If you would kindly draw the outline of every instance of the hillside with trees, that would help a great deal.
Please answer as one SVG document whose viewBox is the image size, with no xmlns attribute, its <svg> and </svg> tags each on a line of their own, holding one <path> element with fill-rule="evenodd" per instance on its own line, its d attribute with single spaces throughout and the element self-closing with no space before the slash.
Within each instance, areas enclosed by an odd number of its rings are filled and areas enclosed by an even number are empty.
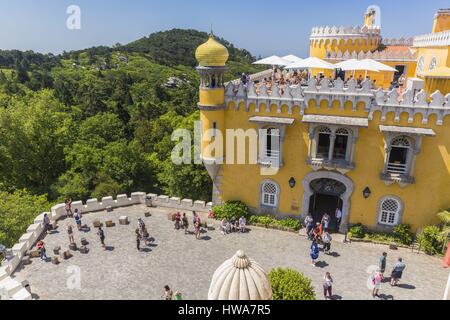
<svg viewBox="0 0 450 320">
<path fill-rule="evenodd" d="M 118 44 L 112 47 L 98 47 L 56 55 L 14 51 L 0 51 L 0 192 L 9 200 L 0 202 L 0 242 L 10 246 L 19 232 L 32 221 L 34 213 L 30 211 L 30 205 L 19 207 L 22 201 L 27 204 L 38 203 L 39 210 L 70 197 L 83 200 L 138 191 L 161 193 L 209 201 L 211 194 L 211 181 L 203 165 L 187 165 L 176 167 L 171 160 L 171 152 L 174 146 L 170 136 L 175 129 L 186 128 L 193 132 L 194 122 L 200 118 L 197 109 L 199 79 L 195 69 L 194 49 L 208 38 L 207 34 L 192 30 L 174 30 L 156 33 L 126 45 Z M 237 78 L 241 72 L 253 72 L 260 71 L 250 64 L 254 59 L 248 51 L 236 48 L 225 40 L 220 39 L 230 50 L 230 68 L 227 79 Z"/>
</svg>

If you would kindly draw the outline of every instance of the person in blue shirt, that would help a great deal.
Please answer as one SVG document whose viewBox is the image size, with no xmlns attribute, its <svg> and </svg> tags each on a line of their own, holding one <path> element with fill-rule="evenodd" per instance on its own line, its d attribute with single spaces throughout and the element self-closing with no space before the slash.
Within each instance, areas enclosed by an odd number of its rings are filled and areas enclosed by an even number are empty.
<svg viewBox="0 0 450 320">
<path fill-rule="evenodd" d="M 313 240 L 310 251 L 310 256 L 312 260 L 312 265 L 315 266 L 316 266 L 316 261 L 319 257 L 319 248 L 317 243 L 316 240 Z"/>
</svg>

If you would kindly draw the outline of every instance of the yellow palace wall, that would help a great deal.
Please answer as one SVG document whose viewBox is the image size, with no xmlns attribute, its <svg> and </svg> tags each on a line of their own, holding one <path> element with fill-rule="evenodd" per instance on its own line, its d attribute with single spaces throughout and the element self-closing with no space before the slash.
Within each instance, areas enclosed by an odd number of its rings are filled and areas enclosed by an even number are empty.
<svg viewBox="0 0 450 320">
<path fill-rule="evenodd" d="M 422 125 L 422 115 L 415 116 L 413 124 L 407 124 L 408 114 L 402 114 L 400 123 L 394 123 L 394 113 L 388 113 L 386 122 L 380 123 L 381 114 L 377 112 L 367 128 L 359 128 L 359 138 L 356 146 L 355 169 L 345 174 L 354 182 L 355 190 L 350 199 L 350 224 L 359 223 L 373 227 L 377 225 L 378 214 L 377 210 L 379 200 L 383 197 L 389 195 L 397 196 L 402 200 L 404 207 L 401 223 L 410 224 L 414 231 L 423 226 L 436 223 L 436 212 L 450 207 L 450 195 L 448 191 L 450 184 L 450 130 L 445 129 L 450 125 L 450 117 L 446 118 L 443 126 L 436 126 L 436 116 L 430 116 L 429 125 Z M 231 102 L 225 114 L 225 124 L 227 129 L 257 129 L 256 125 L 249 123 L 249 118 L 256 115 L 261 116 L 288 117 L 295 118 L 294 124 L 287 127 L 285 140 L 283 146 L 283 157 L 284 165 L 276 176 L 261 176 L 259 165 L 224 165 L 222 187 L 224 201 L 241 200 L 252 208 L 259 208 L 260 186 L 262 181 L 269 179 L 276 181 L 281 188 L 279 212 L 288 215 L 300 215 L 303 195 L 302 182 L 305 176 L 313 171 L 306 163 L 309 141 L 309 126 L 303 123 L 298 107 L 294 107 L 294 114 L 288 115 L 287 106 L 282 106 L 283 114 L 276 113 L 276 106 L 272 105 L 270 113 L 265 112 L 265 106 L 261 105 L 259 113 L 255 113 L 255 106 L 250 104 L 250 111 L 246 112 L 242 103 L 238 111 L 234 111 L 234 104 Z M 384 136 L 379 130 L 379 124 L 431 128 L 436 131 L 436 137 L 424 137 L 420 153 L 417 157 L 413 173 L 417 183 L 402 188 L 396 184 L 388 186 L 379 178 L 384 166 L 385 154 Z M 335 105 L 330 110 L 323 101 L 320 109 L 315 107 L 315 102 L 311 101 L 305 114 L 317 114 L 358 117 L 368 117 L 363 105 L 358 105 L 358 111 L 353 111 L 350 101 L 346 105 L 343 111 Z M 373 193 L 367 200 L 363 196 L 363 191 L 368 186 Z M 292 176 L 297 180 L 296 188 L 291 189 L 288 182 Z M 292 210 L 294 205 L 299 210 Z"/>
</svg>

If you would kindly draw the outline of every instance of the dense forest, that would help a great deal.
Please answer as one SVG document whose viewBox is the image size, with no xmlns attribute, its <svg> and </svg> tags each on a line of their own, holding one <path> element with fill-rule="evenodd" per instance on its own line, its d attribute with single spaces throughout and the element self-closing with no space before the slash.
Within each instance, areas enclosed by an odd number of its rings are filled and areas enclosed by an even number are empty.
<svg viewBox="0 0 450 320">
<path fill-rule="evenodd" d="M 172 131 L 179 128 L 193 129 L 194 123 L 199 117 L 197 109 L 199 79 L 194 67 L 196 63 L 194 55 L 196 47 L 207 40 L 208 35 L 199 31 L 174 29 L 170 31 L 156 33 L 126 45 L 118 44 L 112 47 L 97 47 L 55 55 L 16 51 L 0 51 L 0 243 L 11 245 L 36 215 L 68 197 L 81 200 L 137 191 L 162 193 L 196 199 L 210 200 L 211 183 L 205 168 L 199 165 L 175 166 L 170 159 L 174 144 L 171 140 Z M 241 72 L 260 71 L 250 64 L 255 60 L 248 51 L 236 48 L 225 40 L 219 39 L 230 51 L 228 79 L 237 78 Z"/>
</svg>

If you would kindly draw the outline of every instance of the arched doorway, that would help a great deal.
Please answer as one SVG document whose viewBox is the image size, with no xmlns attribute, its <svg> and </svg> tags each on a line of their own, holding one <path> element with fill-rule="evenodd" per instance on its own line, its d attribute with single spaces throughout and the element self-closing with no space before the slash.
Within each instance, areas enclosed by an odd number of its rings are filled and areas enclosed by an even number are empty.
<svg viewBox="0 0 450 320">
<path fill-rule="evenodd" d="M 342 212 L 342 221 L 339 227 L 339 233 L 345 233 L 348 231 L 350 204 L 350 199 L 354 189 L 354 185 L 351 179 L 341 174 L 327 171 L 317 171 L 309 174 L 305 177 L 302 184 L 303 188 L 302 215 L 305 218 L 308 214 L 312 214 L 316 221 L 320 221 L 324 213 L 327 212 L 333 219 L 335 222 L 335 212 L 338 207 Z"/>
<path fill-rule="evenodd" d="M 346 191 L 345 185 L 341 182 L 333 179 L 325 178 L 322 178 L 311 181 L 310 186 L 313 193 L 310 198 L 309 211 L 308 213 L 313 217 L 315 223 L 317 222 L 321 222 L 324 214 L 328 213 L 331 218 L 329 229 L 334 232 L 339 231 L 339 225 L 335 216 L 336 209 L 338 208 L 342 211 L 343 204 L 342 197 Z"/>
</svg>

